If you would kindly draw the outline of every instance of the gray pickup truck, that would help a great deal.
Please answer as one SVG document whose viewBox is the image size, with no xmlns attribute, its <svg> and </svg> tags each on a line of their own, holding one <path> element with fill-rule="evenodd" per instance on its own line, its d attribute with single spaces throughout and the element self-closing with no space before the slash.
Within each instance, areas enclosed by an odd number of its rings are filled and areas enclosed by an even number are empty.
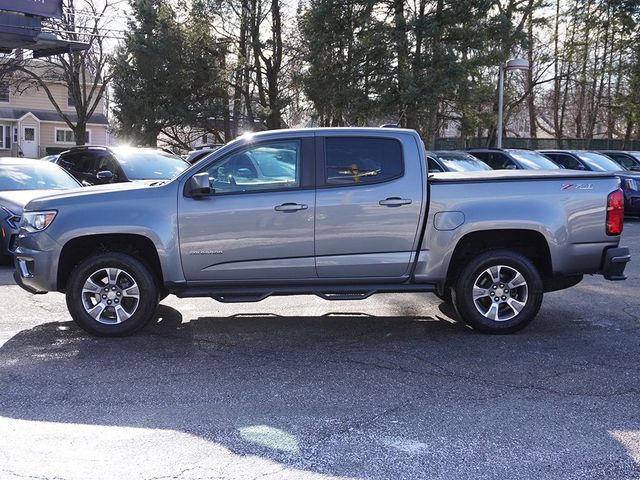
<svg viewBox="0 0 640 480">
<path fill-rule="evenodd" d="M 256 302 L 272 295 L 315 294 L 327 300 L 362 299 L 376 293 L 432 292 L 453 305 L 462 319 L 479 332 L 510 333 L 525 327 L 537 314 L 544 293 L 576 285 L 584 274 L 601 274 L 609 280 L 623 280 L 626 263 L 630 260 L 628 249 L 619 247 L 624 211 L 619 181 L 613 174 L 565 171 L 502 171 L 428 174 L 424 145 L 416 131 L 401 129 L 349 129 L 276 130 L 249 135 L 235 140 L 171 180 L 146 186 L 134 183 L 69 191 L 33 200 L 25 208 L 15 256 L 16 282 L 31 293 L 64 292 L 72 318 L 84 329 L 99 336 L 128 335 L 144 326 L 152 318 L 159 301 L 170 293 L 180 297 L 205 296 L 224 302 Z"/>
</svg>

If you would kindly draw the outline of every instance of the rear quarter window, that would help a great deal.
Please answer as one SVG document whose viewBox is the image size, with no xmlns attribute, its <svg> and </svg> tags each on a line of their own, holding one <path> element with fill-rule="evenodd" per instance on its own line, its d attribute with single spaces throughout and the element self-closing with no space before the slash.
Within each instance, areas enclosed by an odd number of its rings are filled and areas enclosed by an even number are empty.
<svg viewBox="0 0 640 480">
<path fill-rule="evenodd" d="M 329 137 L 325 139 L 325 180 L 328 185 L 355 185 L 385 182 L 401 177 L 404 169 L 401 143 L 397 139 L 377 138 Z"/>
</svg>

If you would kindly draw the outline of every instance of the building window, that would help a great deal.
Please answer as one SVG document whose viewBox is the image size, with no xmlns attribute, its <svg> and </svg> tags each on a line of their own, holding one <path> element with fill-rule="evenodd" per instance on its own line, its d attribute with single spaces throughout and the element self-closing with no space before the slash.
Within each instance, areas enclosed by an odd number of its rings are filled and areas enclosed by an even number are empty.
<svg viewBox="0 0 640 480">
<path fill-rule="evenodd" d="M 0 125 L 0 149 L 7 150 L 11 148 L 11 140 L 12 126 Z"/>
<path fill-rule="evenodd" d="M 70 129 L 55 128 L 55 143 L 76 144 L 75 133 Z M 85 144 L 90 144 L 91 133 L 88 129 L 85 133 Z"/>
<path fill-rule="evenodd" d="M 8 103 L 10 100 L 10 84 L 8 80 L 6 79 L 1 79 L 0 82 L 0 102 Z"/>
</svg>

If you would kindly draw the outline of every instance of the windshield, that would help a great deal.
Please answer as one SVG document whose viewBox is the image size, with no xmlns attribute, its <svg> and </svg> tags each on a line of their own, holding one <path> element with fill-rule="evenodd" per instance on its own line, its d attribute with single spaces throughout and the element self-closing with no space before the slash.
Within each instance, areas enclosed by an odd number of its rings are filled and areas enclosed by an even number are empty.
<svg viewBox="0 0 640 480">
<path fill-rule="evenodd" d="M 180 158 L 172 154 L 158 150 L 127 148 L 115 148 L 114 151 L 120 164 L 126 175 L 131 180 L 152 180 L 171 179 L 189 167 L 189 164 Z"/>
<path fill-rule="evenodd" d="M 577 156 L 589 166 L 591 170 L 596 171 L 620 171 L 625 170 L 623 167 L 611 159 L 601 154 L 593 152 L 575 152 Z"/>
<path fill-rule="evenodd" d="M 511 150 L 506 150 L 527 169 L 559 169 L 560 167 L 544 155 L 533 151 L 527 150 L 509 149 Z"/>
<path fill-rule="evenodd" d="M 0 191 L 32 190 L 47 189 L 60 189 L 77 188 L 81 186 L 68 174 L 61 168 L 56 165 L 44 162 L 39 162 L 34 165 L 25 165 L 21 164 L 9 165 L 0 165 Z"/>
<path fill-rule="evenodd" d="M 640 162 L 640 152 L 627 152 L 631 155 L 637 160 Z"/>
<path fill-rule="evenodd" d="M 493 170 L 486 163 L 469 154 L 457 152 L 435 152 L 438 157 L 444 165 L 446 169 L 453 172 L 475 171 Z"/>
</svg>

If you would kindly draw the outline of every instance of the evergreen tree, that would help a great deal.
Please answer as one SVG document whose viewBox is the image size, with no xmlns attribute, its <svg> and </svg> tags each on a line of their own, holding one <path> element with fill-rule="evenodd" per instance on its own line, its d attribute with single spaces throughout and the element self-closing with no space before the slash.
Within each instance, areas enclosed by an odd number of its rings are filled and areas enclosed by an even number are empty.
<svg viewBox="0 0 640 480">
<path fill-rule="evenodd" d="M 130 6 L 133 13 L 124 42 L 117 52 L 113 67 L 113 90 L 116 107 L 114 111 L 120 136 L 143 145 L 156 146 L 157 138 L 162 129 L 175 124 L 188 115 L 188 90 L 184 73 L 188 68 L 188 59 L 185 53 L 185 36 L 183 26 L 176 21 L 176 13 L 167 0 L 130 0 Z"/>
</svg>

